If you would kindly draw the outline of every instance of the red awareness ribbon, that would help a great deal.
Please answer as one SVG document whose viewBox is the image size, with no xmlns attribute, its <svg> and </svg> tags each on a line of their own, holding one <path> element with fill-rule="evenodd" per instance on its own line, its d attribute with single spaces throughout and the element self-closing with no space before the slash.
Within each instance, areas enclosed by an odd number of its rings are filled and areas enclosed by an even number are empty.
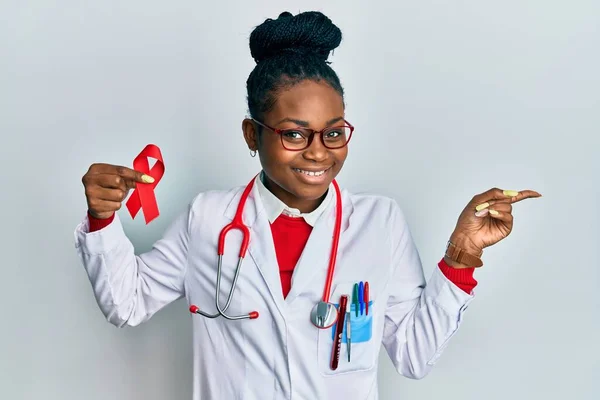
<svg viewBox="0 0 600 400">
<path fill-rule="evenodd" d="M 159 216 L 159 212 L 154 190 L 164 174 L 164 165 L 160 149 L 155 144 L 148 144 L 137 157 L 133 160 L 133 169 L 141 172 L 154 178 L 154 182 L 149 184 L 141 183 L 136 183 L 136 188 L 127 202 L 126 205 L 133 219 L 142 208 L 146 223 L 147 224 Z M 148 157 L 155 158 L 157 161 L 150 171 Z"/>
</svg>

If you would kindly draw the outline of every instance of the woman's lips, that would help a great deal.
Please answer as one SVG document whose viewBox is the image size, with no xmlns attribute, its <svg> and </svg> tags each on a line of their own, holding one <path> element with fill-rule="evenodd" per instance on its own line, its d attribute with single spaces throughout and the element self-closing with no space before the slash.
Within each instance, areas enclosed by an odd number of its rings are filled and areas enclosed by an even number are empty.
<svg viewBox="0 0 600 400">
<path fill-rule="evenodd" d="M 305 170 L 297 168 L 292 168 L 301 181 L 310 184 L 320 184 L 324 183 L 328 181 L 328 176 L 331 170 L 331 166 L 327 168 L 322 169 L 314 170 L 316 169 L 309 170 Z"/>
</svg>

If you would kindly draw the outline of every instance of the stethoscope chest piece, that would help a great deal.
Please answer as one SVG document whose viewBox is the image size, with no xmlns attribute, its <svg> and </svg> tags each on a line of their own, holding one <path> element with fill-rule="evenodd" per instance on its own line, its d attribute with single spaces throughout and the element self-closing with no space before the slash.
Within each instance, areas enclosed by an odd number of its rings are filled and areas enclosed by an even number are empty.
<svg viewBox="0 0 600 400">
<path fill-rule="evenodd" d="M 323 301 L 319 301 L 312 309 L 310 315 L 311 322 L 318 328 L 323 329 L 327 329 L 334 325 L 337 320 L 338 312 L 336 306 L 332 303 L 327 302 Z"/>
</svg>

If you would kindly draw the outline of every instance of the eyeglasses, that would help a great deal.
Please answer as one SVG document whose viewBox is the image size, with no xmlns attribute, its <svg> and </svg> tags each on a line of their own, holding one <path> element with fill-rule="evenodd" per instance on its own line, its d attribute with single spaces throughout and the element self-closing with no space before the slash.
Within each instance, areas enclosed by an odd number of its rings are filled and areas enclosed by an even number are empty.
<svg viewBox="0 0 600 400">
<path fill-rule="evenodd" d="M 280 136 L 282 145 L 286 150 L 295 151 L 300 151 L 308 148 L 311 144 L 315 135 L 318 134 L 321 136 L 321 141 L 326 148 L 331 149 L 337 149 L 345 147 L 349 142 L 353 132 L 354 128 L 350 123 L 343 119 L 345 125 L 326 128 L 320 131 L 316 131 L 308 128 L 299 127 L 288 129 L 280 129 L 271 127 L 253 119 L 253 121 L 259 125 L 272 131 Z"/>
</svg>

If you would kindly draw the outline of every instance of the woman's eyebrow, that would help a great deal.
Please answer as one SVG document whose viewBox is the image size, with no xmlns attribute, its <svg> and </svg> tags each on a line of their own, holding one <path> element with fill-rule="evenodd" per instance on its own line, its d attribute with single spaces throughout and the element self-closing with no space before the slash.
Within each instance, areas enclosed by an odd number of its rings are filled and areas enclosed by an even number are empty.
<svg viewBox="0 0 600 400">
<path fill-rule="evenodd" d="M 295 123 L 300 126 L 304 127 L 308 127 L 310 125 L 308 121 L 300 120 L 295 119 L 287 117 L 277 122 L 276 125 L 278 125 L 284 122 L 291 122 Z M 332 124 L 340 121 L 343 120 L 343 117 L 337 117 L 327 121 L 326 125 L 328 126 Z"/>
<path fill-rule="evenodd" d="M 337 117 L 332 119 L 327 122 L 327 126 L 331 125 L 335 123 L 343 120 L 343 117 L 339 116 L 341 117 Z"/>
</svg>

